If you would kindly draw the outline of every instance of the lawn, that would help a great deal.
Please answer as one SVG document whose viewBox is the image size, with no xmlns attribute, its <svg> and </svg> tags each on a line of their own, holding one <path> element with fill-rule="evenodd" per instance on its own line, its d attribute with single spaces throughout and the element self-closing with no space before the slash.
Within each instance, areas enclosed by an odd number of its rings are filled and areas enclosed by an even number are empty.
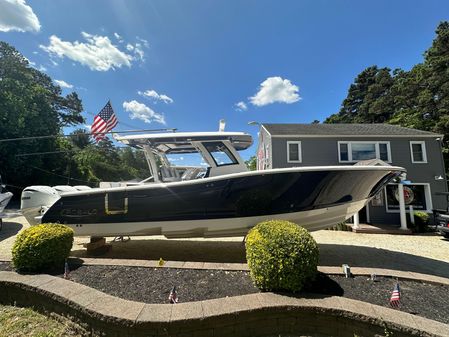
<svg viewBox="0 0 449 337">
<path fill-rule="evenodd" d="M 48 317 L 28 308 L 24 308 L 0 305 L 0 337 L 20 337 L 24 336 L 35 337 L 49 337 L 66 336 L 81 337 L 80 331 L 68 319 L 59 317 L 55 319 L 57 317 Z"/>
</svg>

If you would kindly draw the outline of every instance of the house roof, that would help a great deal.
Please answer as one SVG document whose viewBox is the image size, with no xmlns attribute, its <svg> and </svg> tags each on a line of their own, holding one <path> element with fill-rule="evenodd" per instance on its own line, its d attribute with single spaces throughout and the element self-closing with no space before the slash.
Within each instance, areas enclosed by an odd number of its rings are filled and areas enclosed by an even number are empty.
<svg viewBox="0 0 449 337">
<path fill-rule="evenodd" d="M 388 136 L 401 137 L 410 136 L 433 137 L 442 137 L 442 135 L 431 132 L 425 131 L 388 124 L 340 124 L 261 124 L 272 136 L 345 136 L 351 136 L 355 137 L 362 136 Z"/>
</svg>

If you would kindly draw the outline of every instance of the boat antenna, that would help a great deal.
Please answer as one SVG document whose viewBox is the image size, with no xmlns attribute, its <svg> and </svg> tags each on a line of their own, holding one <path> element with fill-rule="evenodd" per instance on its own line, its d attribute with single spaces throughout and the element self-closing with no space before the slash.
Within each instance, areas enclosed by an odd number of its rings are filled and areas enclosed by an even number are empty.
<svg viewBox="0 0 449 337">
<path fill-rule="evenodd" d="M 224 119 L 220 119 L 219 124 L 219 132 L 224 132 L 226 124 L 226 123 Z"/>
</svg>

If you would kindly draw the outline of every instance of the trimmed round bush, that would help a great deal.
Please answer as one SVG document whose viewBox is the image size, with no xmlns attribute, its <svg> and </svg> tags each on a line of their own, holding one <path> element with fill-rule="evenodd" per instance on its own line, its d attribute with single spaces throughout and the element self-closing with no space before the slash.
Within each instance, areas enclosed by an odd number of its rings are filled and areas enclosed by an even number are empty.
<svg viewBox="0 0 449 337">
<path fill-rule="evenodd" d="M 316 277 L 319 254 L 319 249 L 317 243 L 307 230 L 296 224 L 288 221 L 274 220 L 257 224 L 248 234 L 246 242 L 246 255 L 250 270 L 250 274 L 256 286 L 262 290 L 267 291 L 284 290 L 293 292 L 297 292 L 301 290 L 307 282 L 311 281 Z"/>
<path fill-rule="evenodd" d="M 15 268 L 21 271 L 36 271 L 63 266 L 65 260 L 69 255 L 73 242 L 73 230 L 69 227 L 64 225 L 48 223 L 30 227 L 18 234 L 12 249 L 12 260 Z"/>
</svg>

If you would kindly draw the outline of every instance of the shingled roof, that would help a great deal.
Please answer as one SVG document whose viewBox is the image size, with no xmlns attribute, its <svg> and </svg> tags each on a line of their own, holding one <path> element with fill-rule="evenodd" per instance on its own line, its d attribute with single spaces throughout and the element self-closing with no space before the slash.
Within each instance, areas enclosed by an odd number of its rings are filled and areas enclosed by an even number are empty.
<svg viewBox="0 0 449 337">
<path fill-rule="evenodd" d="M 272 135 L 303 136 L 359 136 L 421 136 L 426 137 L 433 136 L 438 137 L 443 135 L 430 132 L 388 124 L 262 124 L 265 129 Z"/>
</svg>

